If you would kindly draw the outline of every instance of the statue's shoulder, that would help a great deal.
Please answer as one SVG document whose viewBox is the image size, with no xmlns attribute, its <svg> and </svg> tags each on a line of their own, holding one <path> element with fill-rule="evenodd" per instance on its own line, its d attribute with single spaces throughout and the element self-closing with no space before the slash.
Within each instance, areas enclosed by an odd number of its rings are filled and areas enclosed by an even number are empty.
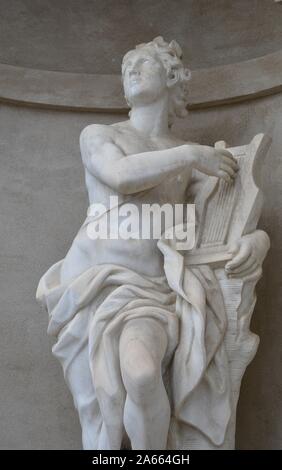
<svg viewBox="0 0 282 470">
<path fill-rule="evenodd" d="M 81 131 L 80 138 L 80 142 L 82 143 L 86 143 L 94 139 L 96 140 L 107 141 L 113 141 L 115 137 L 116 131 L 116 130 L 113 125 L 95 124 L 91 124 L 87 126 Z"/>
</svg>

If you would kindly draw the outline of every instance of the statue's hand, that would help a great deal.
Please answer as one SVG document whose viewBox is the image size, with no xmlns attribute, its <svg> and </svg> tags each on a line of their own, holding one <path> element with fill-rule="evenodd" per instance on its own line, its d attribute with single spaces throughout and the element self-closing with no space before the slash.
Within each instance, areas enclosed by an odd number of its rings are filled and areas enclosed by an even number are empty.
<svg viewBox="0 0 282 470">
<path fill-rule="evenodd" d="M 270 246 L 269 236 L 263 230 L 256 230 L 251 234 L 245 235 L 229 247 L 229 251 L 233 256 L 231 261 L 226 264 L 225 269 L 229 278 L 246 278 L 252 277 L 259 278 L 262 273 L 262 264 L 265 257 Z"/>
<path fill-rule="evenodd" d="M 201 172 L 211 176 L 215 176 L 223 179 L 228 182 L 232 182 L 234 179 L 238 170 L 238 165 L 235 159 L 230 152 L 224 149 L 217 149 L 212 147 L 206 146 L 195 146 L 195 162 L 194 164 L 195 168 Z"/>
</svg>

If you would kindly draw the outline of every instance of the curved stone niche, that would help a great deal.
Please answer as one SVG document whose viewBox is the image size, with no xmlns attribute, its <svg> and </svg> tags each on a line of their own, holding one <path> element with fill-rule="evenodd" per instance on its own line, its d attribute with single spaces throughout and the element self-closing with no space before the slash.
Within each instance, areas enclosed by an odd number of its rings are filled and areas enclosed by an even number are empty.
<svg viewBox="0 0 282 470">
<path fill-rule="evenodd" d="M 44 108 L 50 108 L 64 110 L 111 113 L 126 113 L 128 108 L 124 99 L 121 82 L 121 77 L 117 75 L 97 75 L 59 72 L 29 69 L 0 63 L 0 102 Z M 262 57 L 239 63 L 192 71 L 188 109 L 204 108 L 237 102 L 277 93 L 282 90 L 282 50 Z"/>
</svg>

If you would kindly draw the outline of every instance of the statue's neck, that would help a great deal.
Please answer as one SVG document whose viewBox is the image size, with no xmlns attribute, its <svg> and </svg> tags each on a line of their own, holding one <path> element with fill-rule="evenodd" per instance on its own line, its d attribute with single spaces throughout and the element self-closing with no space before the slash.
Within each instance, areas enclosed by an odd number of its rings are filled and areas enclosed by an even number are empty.
<svg viewBox="0 0 282 470">
<path fill-rule="evenodd" d="M 137 106 L 133 106 L 131 110 L 130 117 L 130 122 L 132 126 L 140 132 L 151 137 L 155 137 L 167 135 L 169 131 L 168 126 L 168 102 L 167 98 L 162 98 L 161 100 L 151 103 L 147 105 Z"/>
</svg>

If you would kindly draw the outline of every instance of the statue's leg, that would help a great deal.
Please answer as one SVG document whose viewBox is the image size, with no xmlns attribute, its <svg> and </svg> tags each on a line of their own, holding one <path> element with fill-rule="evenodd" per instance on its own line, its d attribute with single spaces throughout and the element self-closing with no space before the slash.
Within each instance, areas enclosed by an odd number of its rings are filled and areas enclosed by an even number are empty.
<svg viewBox="0 0 282 470">
<path fill-rule="evenodd" d="M 95 395 L 89 364 L 88 349 L 87 341 L 84 347 L 78 350 L 68 365 L 67 369 L 65 372 L 65 377 L 71 392 L 78 412 L 82 430 L 82 437 L 83 449 L 94 450 L 98 448 L 99 444 L 98 442 L 101 437 L 101 419 L 99 407 L 97 399 Z M 62 357 L 59 358 L 62 362 Z"/>
<path fill-rule="evenodd" d="M 166 449 L 167 439 L 170 420 L 170 403 L 162 379 L 161 363 L 166 351 L 168 341 L 166 332 L 162 325 L 154 319 L 146 318 L 141 318 L 128 321 L 120 337 L 120 360 L 122 376 L 127 395 L 124 412 L 124 425 L 131 442 L 132 449 Z"/>
</svg>

